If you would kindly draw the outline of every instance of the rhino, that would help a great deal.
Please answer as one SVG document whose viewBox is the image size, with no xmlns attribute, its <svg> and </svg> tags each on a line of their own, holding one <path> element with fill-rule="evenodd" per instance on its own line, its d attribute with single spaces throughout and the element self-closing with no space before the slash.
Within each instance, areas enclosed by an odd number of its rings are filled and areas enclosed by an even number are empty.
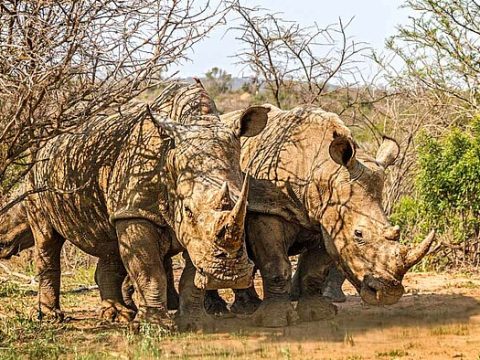
<svg viewBox="0 0 480 360">
<path fill-rule="evenodd" d="M 321 295 L 328 274 L 333 267 L 339 267 L 367 304 L 388 305 L 396 303 L 405 291 L 402 282 L 404 274 L 426 254 L 434 238 L 434 230 L 417 246 L 409 246 L 399 243 L 400 228 L 390 224 L 382 207 L 382 195 L 385 169 L 393 164 L 399 153 L 399 146 L 393 139 L 385 137 L 374 159 L 358 147 L 350 131 L 336 114 L 327 112 L 316 106 L 299 106 L 290 110 L 282 110 L 266 103 L 265 108 L 269 110 L 267 126 L 260 136 L 242 141 L 241 167 L 252 175 L 246 224 L 247 246 L 250 256 L 260 271 L 263 282 L 264 299 L 261 303 L 253 287 L 245 290 L 235 290 L 235 300 L 231 308 L 233 312 L 252 313 L 256 324 L 269 327 L 284 326 L 299 319 L 307 321 L 331 318 L 337 312 L 331 301 Z M 298 304 L 295 312 L 289 297 L 291 290 L 291 265 L 288 256 L 300 254 L 296 277 Z M 214 290 L 207 293 L 206 305 L 212 312 L 225 307 Z M 238 122 L 243 111 L 235 111 L 221 116 L 227 124 Z"/>
<path fill-rule="evenodd" d="M 27 213 L 24 201 L 15 201 L 19 199 L 24 191 L 24 184 L 21 184 L 19 188 L 11 194 L 7 198 L 4 202 L 12 205 L 10 209 L 0 214 L 0 259 L 8 259 L 24 250 L 34 246 L 34 239 L 27 216 Z"/>
<path fill-rule="evenodd" d="M 33 233 L 28 219 L 25 201 L 18 201 L 24 192 L 25 184 L 21 183 L 18 188 L 7 197 L 4 202 L 7 204 L 13 204 L 9 210 L 0 214 L 0 259 L 9 259 L 14 256 L 18 256 L 22 251 L 34 247 L 34 242 Z M 123 297 L 126 307 L 122 307 L 122 312 L 118 311 L 107 302 L 102 305 L 100 317 L 111 322 L 128 322 L 136 310 L 136 306 L 133 301 L 132 296 L 133 286 L 127 276 L 122 285 L 122 291 Z M 174 277 L 171 258 L 166 257 L 164 260 L 164 266 L 167 278 L 167 310 L 178 310 L 178 294 L 174 286 Z M 95 281 L 99 287 L 106 285 L 98 281 L 101 270 L 97 263 L 97 268 L 95 272 Z M 106 291 L 101 288 L 101 292 Z M 121 269 L 122 273 L 125 270 Z"/>
<path fill-rule="evenodd" d="M 136 290 L 138 302 L 135 319 L 152 321 L 168 328 L 172 326 L 166 307 L 167 279 L 162 260 L 183 250 L 187 264 L 180 280 L 180 300 L 177 324 L 188 324 L 203 317 L 203 289 L 244 288 L 250 286 L 253 265 L 247 256 L 244 239 L 244 226 L 249 186 L 240 169 L 240 137 L 258 136 L 267 123 L 266 109 L 255 107 L 247 109 L 238 121 L 229 125 L 220 121 L 215 104 L 198 81 L 194 84 L 176 83 L 169 84 L 150 106 L 136 102 L 109 115 L 98 116 L 79 126 L 74 132 L 62 134 L 46 142 L 39 152 L 25 185 L 27 191 L 42 190 L 28 196 L 22 205 L 27 215 L 28 224 L 35 243 L 35 260 L 39 276 L 39 317 L 48 316 L 63 320 L 59 297 L 60 281 L 60 251 L 66 239 L 87 253 L 99 258 L 96 276 L 105 313 L 115 312 L 127 317 L 121 289 L 127 273 Z M 2 251 L 8 252 L 13 247 L 4 245 Z"/>
</svg>

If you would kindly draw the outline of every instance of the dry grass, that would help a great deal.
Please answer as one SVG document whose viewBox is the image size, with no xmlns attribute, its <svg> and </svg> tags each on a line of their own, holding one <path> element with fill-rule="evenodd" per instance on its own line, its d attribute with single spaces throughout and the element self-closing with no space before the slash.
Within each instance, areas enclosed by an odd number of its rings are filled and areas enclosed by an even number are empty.
<svg viewBox="0 0 480 360">
<path fill-rule="evenodd" d="M 349 286 L 345 287 L 349 295 L 347 303 L 340 305 L 338 316 L 332 321 L 304 323 L 281 329 L 267 329 L 250 327 L 247 319 L 218 319 L 215 332 L 170 334 L 152 325 L 145 324 L 140 335 L 134 335 L 123 325 L 102 323 L 97 319 L 98 293 L 94 291 L 77 294 L 68 293 L 73 288 L 93 282 L 92 269 L 86 269 L 77 276 L 66 277 L 63 288 L 62 304 L 71 321 L 63 324 L 40 323 L 30 318 L 31 309 L 35 307 L 35 287 L 8 282 L 0 282 L 0 359 L 28 358 L 33 359 L 59 358 L 80 359 L 156 359 L 216 359 L 220 358 L 263 359 L 436 359 L 453 358 L 480 359 L 480 287 L 470 285 L 480 282 L 479 275 L 462 276 L 413 273 L 408 275 L 406 281 L 409 292 L 398 304 L 390 307 L 372 307 L 364 305 Z"/>
</svg>

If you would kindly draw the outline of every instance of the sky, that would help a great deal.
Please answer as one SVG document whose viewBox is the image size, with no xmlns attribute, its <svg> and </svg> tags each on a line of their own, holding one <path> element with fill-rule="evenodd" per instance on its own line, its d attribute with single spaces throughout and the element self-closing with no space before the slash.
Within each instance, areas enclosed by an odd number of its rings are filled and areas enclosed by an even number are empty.
<svg viewBox="0 0 480 360">
<path fill-rule="evenodd" d="M 351 36 L 356 42 L 365 42 L 378 51 L 383 49 L 385 39 L 396 32 L 396 27 L 407 22 L 409 13 L 407 9 L 400 8 L 404 0 L 243 0 L 248 6 L 258 5 L 264 8 L 271 9 L 273 13 L 281 12 L 284 19 L 296 21 L 302 25 L 309 26 L 316 22 L 321 28 L 333 23 L 337 23 L 339 18 L 345 23 L 353 17 L 354 18 L 347 31 L 347 35 Z M 226 27 L 222 27 L 212 32 L 210 36 L 195 47 L 194 52 L 188 55 L 191 60 L 172 70 L 179 70 L 181 76 L 202 76 L 210 69 L 215 66 L 224 69 L 235 77 L 249 76 L 248 72 L 239 65 L 235 65 L 235 53 L 239 51 L 241 47 L 233 32 L 226 32 Z M 232 26 L 234 22 L 231 18 L 226 26 Z"/>
</svg>

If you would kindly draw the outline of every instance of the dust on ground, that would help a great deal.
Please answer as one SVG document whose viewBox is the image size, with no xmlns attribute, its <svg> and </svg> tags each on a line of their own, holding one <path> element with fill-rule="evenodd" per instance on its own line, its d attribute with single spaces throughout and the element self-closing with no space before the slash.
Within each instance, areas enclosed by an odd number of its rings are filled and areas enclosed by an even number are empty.
<svg viewBox="0 0 480 360">
<path fill-rule="evenodd" d="M 387 307 L 377 307 L 364 305 L 351 286 L 344 285 L 348 296 L 347 302 L 339 305 L 338 315 L 334 320 L 306 323 L 279 329 L 256 328 L 249 325 L 248 319 L 229 318 L 216 320 L 214 329 L 198 333 L 166 334 L 154 326 L 145 325 L 141 335 L 134 335 L 123 325 L 102 323 L 97 318 L 98 291 L 72 293 L 67 290 L 79 285 L 67 280 L 66 290 L 62 297 L 64 312 L 73 319 L 65 324 L 42 324 L 28 319 L 28 310 L 35 306 L 35 292 L 1 288 L 0 297 L 0 358 L 53 358 L 98 359 L 123 358 L 127 359 L 152 358 L 212 359 L 216 358 L 283 359 L 480 359 L 480 274 L 453 274 L 411 273 L 406 275 L 405 282 L 407 293 L 398 304 Z"/>
</svg>

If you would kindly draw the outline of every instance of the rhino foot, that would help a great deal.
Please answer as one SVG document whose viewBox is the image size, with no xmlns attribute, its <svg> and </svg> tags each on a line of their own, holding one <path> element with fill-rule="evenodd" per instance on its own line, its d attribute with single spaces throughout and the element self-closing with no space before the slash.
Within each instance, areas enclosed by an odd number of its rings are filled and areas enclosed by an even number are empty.
<svg viewBox="0 0 480 360">
<path fill-rule="evenodd" d="M 346 300 L 346 296 L 343 292 L 342 289 L 327 287 L 323 292 L 323 296 L 328 298 L 332 300 L 331 301 L 339 303 L 347 301 Z"/>
<path fill-rule="evenodd" d="M 308 297 L 301 297 L 298 302 L 298 304 L 296 309 L 301 321 L 307 322 L 312 321 L 316 321 L 332 319 L 337 313 L 337 308 L 330 300 L 320 296 L 312 296 Z"/>
<path fill-rule="evenodd" d="M 227 303 L 221 297 L 216 290 L 207 292 L 205 299 L 205 309 L 208 314 L 218 316 L 225 316 L 231 314 L 227 307 Z"/>
<path fill-rule="evenodd" d="M 236 297 L 234 303 L 230 306 L 230 311 L 235 314 L 246 315 L 250 315 L 254 313 L 259 308 L 262 303 L 261 299 L 257 297 L 251 297 L 248 299 Z"/>
<path fill-rule="evenodd" d="M 185 312 L 183 313 L 177 312 L 175 316 L 175 322 L 177 327 L 179 331 L 184 332 L 194 332 L 204 330 L 214 330 L 214 323 L 212 318 L 203 310 L 195 313 L 191 312 Z"/>
<path fill-rule="evenodd" d="M 140 324 L 143 322 L 159 325 L 162 328 L 168 331 L 176 331 L 176 326 L 168 312 L 164 307 L 155 308 L 151 307 L 140 307 L 138 312 L 134 320 L 130 325 L 130 329 L 136 332 L 135 330 L 140 328 Z"/>
<path fill-rule="evenodd" d="M 127 323 L 132 321 L 135 317 L 135 312 L 120 303 L 109 300 L 104 300 L 102 303 L 100 313 L 100 318 L 109 322 L 114 322 Z"/>
<path fill-rule="evenodd" d="M 255 326 L 266 327 L 282 327 L 295 324 L 298 320 L 298 316 L 289 299 L 267 299 L 263 301 L 256 311 L 252 314 L 252 319 Z"/>
<path fill-rule="evenodd" d="M 31 313 L 30 314 L 31 319 L 37 320 L 42 322 L 57 323 L 61 323 L 65 321 L 66 320 L 65 315 L 60 309 L 52 309 L 44 307 L 40 308 L 42 309 L 36 308 L 32 309 Z"/>
</svg>

